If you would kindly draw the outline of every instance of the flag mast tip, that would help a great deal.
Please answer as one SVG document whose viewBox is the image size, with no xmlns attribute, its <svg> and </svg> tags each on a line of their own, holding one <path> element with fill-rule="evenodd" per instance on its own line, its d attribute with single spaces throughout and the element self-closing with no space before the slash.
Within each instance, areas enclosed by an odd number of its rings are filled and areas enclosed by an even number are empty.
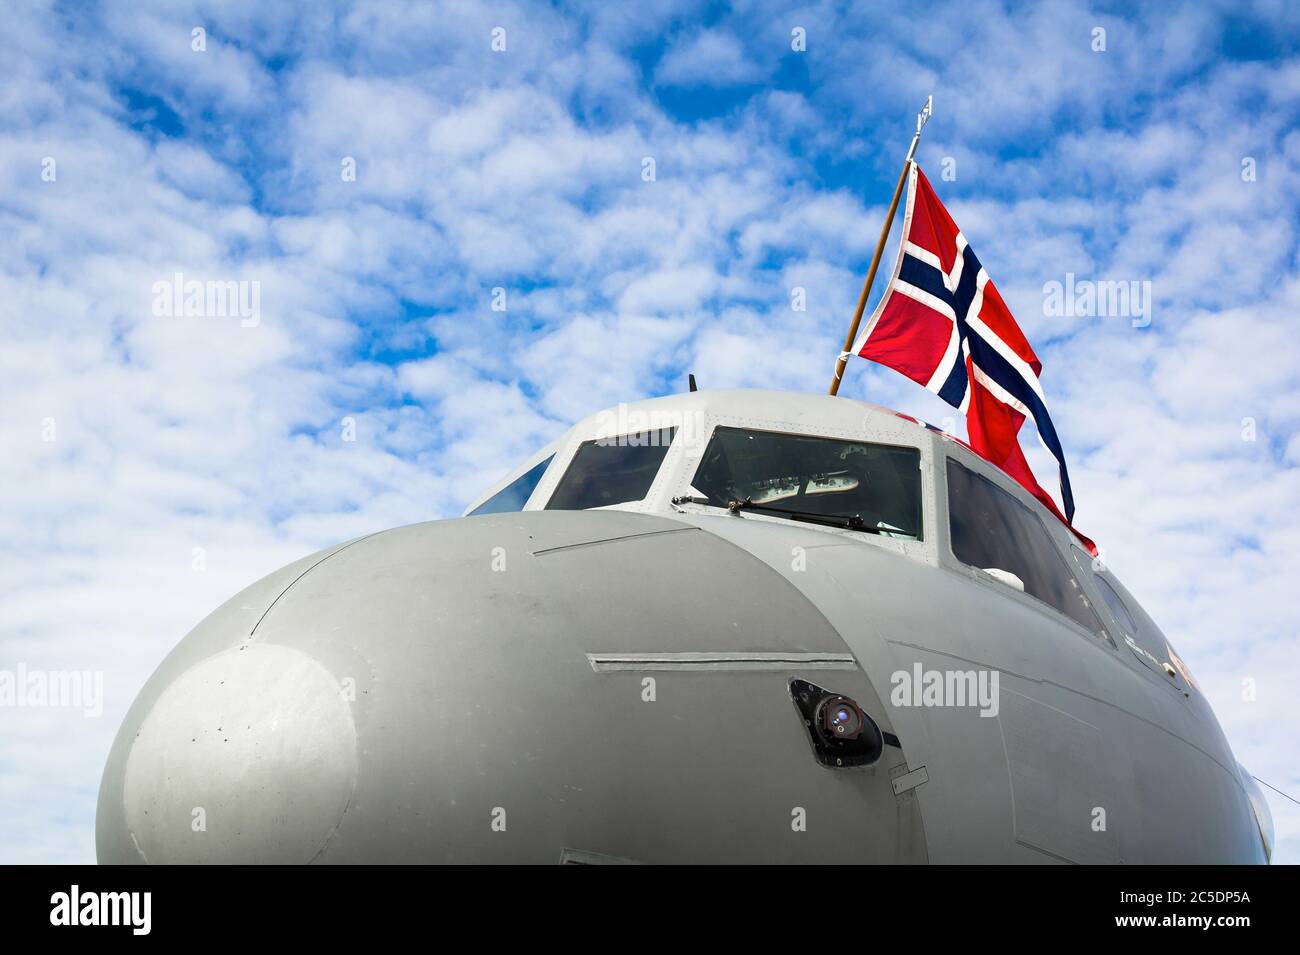
<svg viewBox="0 0 1300 955">
<path fill-rule="evenodd" d="M 908 154 L 908 162 L 912 160 L 922 131 L 932 115 L 933 96 L 929 95 L 924 105 L 917 116 L 915 133 Z"/>
</svg>

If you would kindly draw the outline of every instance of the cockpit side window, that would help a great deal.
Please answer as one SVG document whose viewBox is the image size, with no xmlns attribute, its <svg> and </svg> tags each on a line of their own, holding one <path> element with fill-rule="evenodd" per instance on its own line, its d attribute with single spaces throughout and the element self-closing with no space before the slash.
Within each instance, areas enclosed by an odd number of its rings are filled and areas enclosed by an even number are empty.
<svg viewBox="0 0 1300 955">
<path fill-rule="evenodd" d="M 1127 607 L 1114 588 L 1106 578 L 1100 575 L 1095 575 L 1094 580 L 1104 601 L 1121 626 L 1125 628 L 1130 635 L 1136 635 L 1138 627 Z"/>
<path fill-rule="evenodd" d="M 547 504 L 545 509 L 564 510 L 582 510 L 641 500 L 646 497 L 675 435 L 676 429 L 663 429 L 589 441 L 581 444 Z"/>
<path fill-rule="evenodd" d="M 1064 557 L 1037 515 L 1031 509 L 988 479 L 948 458 L 947 478 L 951 544 L 954 557 L 963 563 L 980 569 L 1050 606 L 1091 632 L 1113 644 Z"/>
<path fill-rule="evenodd" d="M 470 512 L 469 516 L 522 511 L 527 501 L 537 486 L 555 455 L 551 455 L 536 465 Z"/>
<path fill-rule="evenodd" d="M 1108 569 L 1100 571 L 1094 570 L 1093 579 L 1104 601 L 1112 612 L 1123 631 L 1122 636 L 1139 660 L 1151 669 L 1172 678 L 1179 674 L 1187 685 L 1196 686 L 1194 678 L 1159 627 L 1142 606 L 1124 586 Z M 1075 556 L 1081 564 L 1084 558 Z"/>
</svg>

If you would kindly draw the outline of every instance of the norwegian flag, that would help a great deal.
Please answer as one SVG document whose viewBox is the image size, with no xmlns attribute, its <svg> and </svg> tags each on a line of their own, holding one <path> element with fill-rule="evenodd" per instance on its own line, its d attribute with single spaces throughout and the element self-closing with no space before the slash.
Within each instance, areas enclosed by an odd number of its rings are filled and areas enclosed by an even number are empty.
<svg viewBox="0 0 1300 955">
<path fill-rule="evenodd" d="M 970 449 L 1004 470 L 1057 516 L 1096 555 L 1095 545 L 1071 526 L 1074 503 L 1063 450 L 1048 413 L 1038 376 L 1042 366 L 999 293 L 915 161 L 910 166 L 908 194 L 900 251 L 891 282 L 854 346 L 852 353 L 895 369 L 940 396 L 966 416 Z M 1017 434 L 1026 416 L 1035 422 L 1041 441 L 1058 462 L 1063 513 L 1036 480 L 1020 447 Z"/>
</svg>

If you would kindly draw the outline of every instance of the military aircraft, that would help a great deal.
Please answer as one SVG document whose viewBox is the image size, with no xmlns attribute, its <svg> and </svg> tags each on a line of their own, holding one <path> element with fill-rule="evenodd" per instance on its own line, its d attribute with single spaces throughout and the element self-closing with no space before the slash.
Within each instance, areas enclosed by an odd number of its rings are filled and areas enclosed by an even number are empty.
<svg viewBox="0 0 1300 955">
<path fill-rule="evenodd" d="M 1239 766 L 1203 694 L 1161 631 L 1118 579 L 1017 483 L 951 437 L 888 409 L 844 398 L 768 391 L 699 391 L 620 406 L 584 420 L 516 467 L 458 518 L 389 529 L 315 553 L 255 583 L 204 619 L 171 653 L 145 685 L 115 738 L 98 801 L 97 850 L 100 862 L 904 863 L 1266 863 L 1273 839 L 1268 808 L 1251 776 Z"/>
</svg>

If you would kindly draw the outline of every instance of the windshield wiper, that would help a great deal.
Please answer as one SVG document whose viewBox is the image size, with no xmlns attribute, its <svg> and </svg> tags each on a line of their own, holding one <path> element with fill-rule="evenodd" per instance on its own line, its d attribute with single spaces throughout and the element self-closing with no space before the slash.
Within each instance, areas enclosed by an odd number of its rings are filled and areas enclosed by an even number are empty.
<svg viewBox="0 0 1300 955">
<path fill-rule="evenodd" d="M 731 512 L 738 513 L 742 510 L 753 510 L 762 512 L 779 514 L 795 520 L 822 525 L 872 533 L 878 535 L 882 533 L 880 529 L 868 525 L 859 515 L 835 515 L 789 509 L 756 503 L 748 498 L 742 500 L 730 500 L 727 506 Z"/>
</svg>

